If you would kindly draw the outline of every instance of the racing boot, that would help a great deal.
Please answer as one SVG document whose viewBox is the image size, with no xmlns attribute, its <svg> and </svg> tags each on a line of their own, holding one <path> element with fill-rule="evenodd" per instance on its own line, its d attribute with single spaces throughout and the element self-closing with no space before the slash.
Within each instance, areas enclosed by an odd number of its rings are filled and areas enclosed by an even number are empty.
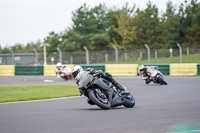
<svg viewBox="0 0 200 133">
<path fill-rule="evenodd" d="M 113 79 L 112 83 L 116 88 L 116 89 L 121 91 L 125 90 L 124 87 L 117 82 Z"/>
<path fill-rule="evenodd" d="M 102 76 L 103 78 L 109 81 L 114 85 L 112 86 L 115 86 L 117 90 L 119 89 L 120 90 L 124 90 L 124 87 L 119 84 L 119 83 L 115 81 L 110 73 L 105 72 Z"/>
</svg>

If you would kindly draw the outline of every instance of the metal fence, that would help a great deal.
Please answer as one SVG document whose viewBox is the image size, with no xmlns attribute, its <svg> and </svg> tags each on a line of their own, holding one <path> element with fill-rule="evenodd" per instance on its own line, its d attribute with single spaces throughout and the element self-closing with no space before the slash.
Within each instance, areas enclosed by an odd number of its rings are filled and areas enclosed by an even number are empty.
<svg viewBox="0 0 200 133">
<path fill-rule="evenodd" d="M 117 51 L 117 55 L 116 57 L 116 52 L 115 50 L 107 51 L 90 51 L 88 52 L 89 56 L 89 64 L 103 64 L 128 63 L 140 63 L 147 64 L 148 62 L 148 54 L 147 49 L 142 49 L 138 50 Z M 35 66 L 39 66 L 44 64 L 44 58 L 43 53 L 15 53 L 11 54 L 7 53 L 9 54 L 0 54 L 0 65 L 22 65 Z M 60 61 L 64 64 L 86 64 L 87 58 L 86 53 L 87 52 L 83 50 L 82 52 L 66 52 L 62 51 L 62 53 L 56 52 L 51 53 L 47 53 L 47 64 L 55 64 Z M 164 58 L 171 57 L 175 57 L 179 60 L 172 60 L 176 62 L 170 62 L 173 63 L 179 63 L 180 50 L 178 49 L 160 49 L 156 50 L 154 49 L 150 49 L 150 54 L 151 64 L 154 63 L 164 64 L 166 60 L 161 60 Z M 182 50 L 182 55 L 187 55 L 200 54 L 200 49 L 188 49 L 188 48 Z M 183 60 L 184 62 L 184 57 Z"/>
</svg>

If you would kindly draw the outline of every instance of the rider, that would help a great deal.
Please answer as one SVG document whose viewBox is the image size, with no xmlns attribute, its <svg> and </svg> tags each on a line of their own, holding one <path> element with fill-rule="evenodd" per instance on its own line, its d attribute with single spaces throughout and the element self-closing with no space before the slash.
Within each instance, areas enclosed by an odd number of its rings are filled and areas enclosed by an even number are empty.
<svg viewBox="0 0 200 133">
<path fill-rule="evenodd" d="M 115 81 L 110 73 L 106 72 L 104 73 L 103 71 L 99 70 L 95 70 L 91 68 L 87 68 L 89 69 L 84 70 L 90 72 L 90 74 L 95 75 L 101 75 L 101 77 L 111 82 L 116 88 L 117 89 L 121 91 L 125 90 L 123 86 L 122 86 L 117 82 Z M 72 74 L 74 78 L 76 80 L 77 86 L 78 84 L 80 79 L 79 74 L 80 73 L 84 71 L 80 65 L 77 65 L 73 67 L 72 70 Z M 89 104 L 93 104 L 89 98 L 87 101 Z M 82 88 L 79 88 L 80 93 L 84 92 L 80 89 Z"/>
<path fill-rule="evenodd" d="M 62 65 L 62 63 L 58 62 L 60 63 L 57 63 L 55 71 L 56 71 L 56 75 L 59 79 L 60 77 L 63 78 L 68 79 L 69 76 L 70 78 L 71 68 L 66 66 Z M 64 70 L 66 70 L 67 70 L 69 74 L 68 73 L 67 78 L 65 73 Z"/>
<path fill-rule="evenodd" d="M 142 76 L 142 78 L 143 76 L 146 82 L 146 84 L 148 84 L 152 81 L 154 80 L 152 80 L 150 75 L 148 75 L 148 73 L 152 73 L 152 67 L 154 69 L 158 69 L 158 67 L 156 66 L 147 66 L 145 67 L 144 65 L 140 65 L 138 68 L 138 74 Z"/>
</svg>

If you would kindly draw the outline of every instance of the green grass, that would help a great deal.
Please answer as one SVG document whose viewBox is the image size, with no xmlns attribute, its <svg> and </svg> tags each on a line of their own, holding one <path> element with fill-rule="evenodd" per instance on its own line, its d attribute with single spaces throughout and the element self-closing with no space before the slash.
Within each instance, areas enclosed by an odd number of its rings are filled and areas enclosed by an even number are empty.
<svg viewBox="0 0 200 133">
<path fill-rule="evenodd" d="M 0 87 L 0 103 L 8 102 L 23 101 L 34 100 L 45 99 L 58 98 L 62 97 L 79 96 L 80 94 L 77 86 L 70 86 L 58 85 L 56 86 L 18 86 Z"/>
<path fill-rule="evenodd" d="M 176 57 L 169 58 L 171 57 L 166 58 L 162 58 L 154 59 L 156 58 L 151 58 L 150 63 L 153 64 L 163 64 L 176 63 L 180 63 L 180 57 L 178 56 Z M 188 55 L 183 55 L 182 58 L 182 63 L 200 63 L 200 54 L 192 54 Z M 121 62 L 119 63 L 121 64 L 125 64 L 123 63 L 128 64 L 148 64 L 148 60 L 140 60 L 135 61 Z"/>
</svg>

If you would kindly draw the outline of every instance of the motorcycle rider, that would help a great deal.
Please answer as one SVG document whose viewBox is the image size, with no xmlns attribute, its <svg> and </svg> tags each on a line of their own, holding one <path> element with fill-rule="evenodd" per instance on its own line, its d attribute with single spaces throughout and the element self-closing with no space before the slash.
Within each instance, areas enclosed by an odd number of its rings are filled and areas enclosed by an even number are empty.
<svg viewBox="0 0 200 133">
<path fill-rule="evenodd" d="M 144 65 L 140 65 L 138 68 L 138 74 L 142 76 L 143 77 L 144 77 L 146 84 L 148 84 L 152 81 L 153 81 L 150 74 L 149 76 L 148 73 L 152 73 L 153 70 L 151 69 L 158 69 L 158 67 L 156 66 L 147 66 L 145 67 Z"/>
<path fill-rule="evenodd" d="M 84 71 L 87 71 L 90 72 L 91 75 L 101 75 L 101 77 L 111 82 L 113 85 L 114 87 L 115 85 L 116 89 L 121 91 L 125 90 L 123 86 L 122 86 L 117 82 L 114 80 L 111 74 L 107 72 L 103 72 L 102 70 L 95 70 L 91 68 L 87 68 L 86 70 L 83 70 L 81 66 L 79 65 L 77 65 L 73 67 L 72 70 L 72 74 L 75 80 L 76 80 L 77 86 L 80 80 L 79 74 Z M 87 102 L 92 105 L 94 104 L 88 97 Z M 80 89 L 82 88 L 79 88 L 80 93 L 82 93 L 84 92 Z"/>
<path fill-rule="evenodd" d="M 71 74 L 71 68 L 66 66 L 62 65 L 63 64 L 59 62 L 59 64 L 58 62 L 55 69 L 56 75 L 58 78 L 62 78 L 68 80 L 69 77 L 73 77 L 69 75 Z M 68 73 L 66 77 L 66 72 L 65 74 L 64 70 L 67 70 L 67 74 Z"/>
</svg>

